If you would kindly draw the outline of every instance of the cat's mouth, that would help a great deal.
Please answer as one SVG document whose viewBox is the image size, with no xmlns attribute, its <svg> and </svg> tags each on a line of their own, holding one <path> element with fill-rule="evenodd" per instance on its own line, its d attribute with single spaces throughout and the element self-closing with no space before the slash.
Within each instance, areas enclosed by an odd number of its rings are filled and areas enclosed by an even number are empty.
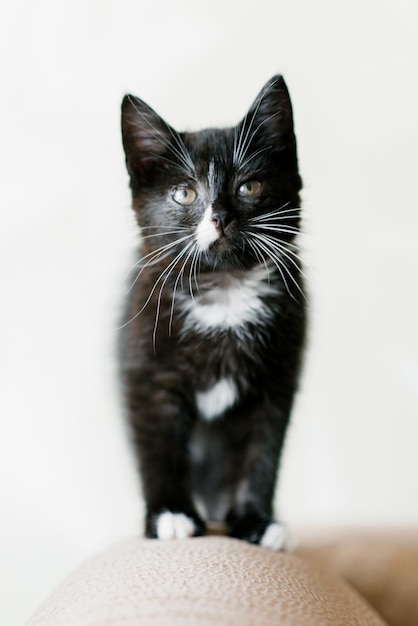
<svg viewBox="0 0 418 626">
<path fill-rule="evenodd" d="M 239 240 L 226 232 L 218 235 L 217 239 L 210 244 L 207 249 L 200 253 L 199 267 L 204 271 L 214 271 L 247 270 L 256 266 L 260 262 L 245 253 L 245 245 L 242 240 Z"/>
</svg>

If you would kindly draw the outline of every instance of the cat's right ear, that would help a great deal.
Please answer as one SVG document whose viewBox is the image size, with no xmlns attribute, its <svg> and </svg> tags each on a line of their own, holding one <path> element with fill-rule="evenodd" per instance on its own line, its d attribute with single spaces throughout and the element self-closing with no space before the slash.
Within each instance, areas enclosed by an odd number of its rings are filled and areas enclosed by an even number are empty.
<svg viewBox="0 0 418 626">
<path fill-rule="evenodd" d="M 134 187 L 145 182 L 156 161 L 163 161 L 165 156 L 170 150 L 171 144 L 176 133 L 154 110 L 141 100 L 131 95 L 127 95 L 123 98 L 121 115 L 123 147 L 125 151 L 127 168 L 131 178 L 131 183 Z"/>
</svg>

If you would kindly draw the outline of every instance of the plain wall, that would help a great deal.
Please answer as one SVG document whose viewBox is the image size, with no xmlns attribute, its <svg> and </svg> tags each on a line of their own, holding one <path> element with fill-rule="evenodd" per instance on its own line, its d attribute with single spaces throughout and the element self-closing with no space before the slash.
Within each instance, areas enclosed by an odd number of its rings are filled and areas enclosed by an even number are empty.
<svg viewBox="0 0 418 626">
<path fill-rule="evenodd" d="M 265 82 L 278 71 L 285 75 L 293 100 L 304 191 L 305 234 L 301 240 L 306 259 L 311 303 L 310 339 L 304 376 L 283 459 L 278 502 L 281 517 L 291 525 L 418 525 L 418 383 L 417 212 L 416 189 L 418 129 L 417 48 L 417 3 L 405 0 L 354 0 L 345 3 L 322 0 L 236 2 L 76 0 L 66 3 L 41 0 L 4 3 L 0 11 L 0 180 L 0 316 L 0 429 L 1 494 L 0 623 L 20 626 L 50 590 L 83 559 L 113 541 L 140 533 L 142 512 L 137 479 L 127 439 L 117 391 L 113 347 L 126 274 L 135 238 L 119 128 L 120 102 L 126 91 L 142 97 L 179 130 L 238 123 Z"/>
</svg>

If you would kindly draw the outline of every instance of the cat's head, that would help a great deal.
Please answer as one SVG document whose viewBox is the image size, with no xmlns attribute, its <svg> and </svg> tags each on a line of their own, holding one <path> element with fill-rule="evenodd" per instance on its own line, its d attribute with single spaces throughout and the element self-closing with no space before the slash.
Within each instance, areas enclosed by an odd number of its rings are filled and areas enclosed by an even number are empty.
<svg viewBox="0 0 418 626">
<path fill-rule="evenodd" d="M 133 198 L 133 207 L 144 238 L 145 249 L 150 251 L 149 258 L 155 261 L 178 258 L 178 263 L 198 259 L 200 269 L 247 269 L 268 261 L 278 264 L 286 263 L 286 250 L 298 231 L 301 181 L 298 171 L 291 102 L 282 76 L 275 76 L 266 84 L 241 122 L 234 128 L 205 130 L 198 132 L 177 132 L 143 101 L 130 95 L 125 96 L 122 105 L 122 135 Z"/>
</svg>

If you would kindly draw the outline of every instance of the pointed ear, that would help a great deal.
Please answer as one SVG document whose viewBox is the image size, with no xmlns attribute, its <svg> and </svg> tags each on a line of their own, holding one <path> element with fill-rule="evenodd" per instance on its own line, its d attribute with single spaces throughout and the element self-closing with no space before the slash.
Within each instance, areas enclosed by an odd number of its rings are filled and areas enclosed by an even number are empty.
<svg viewBox="0 0 418 626">
<path fill-rule="evenodd" d="M 172 159 L 174 154 L 168 155 L 172 149 L 172 143 L 177 134 L 154 110 L 141 100 L 131 95 L 125 95 L 122 104 L 122 136 L 126 159 L 127 168 L 131 178 L 131 182 L 134 187 L 136 182 L 144 182 L 151 167 L 158 161 L 164 166 L 164 157 Z"/>
<path fill-rule="evenodd" d="M 237 153 L 245 154 L 264 146 L 270 146 L 277 149 L 283 149 L 288 148 L 295 149 L 295 139 L 293 131 L 293 117 L 290 97 L 284 80 L 281 75 L 277 75 L 268 81 L 259 94 L 241 123 L 237 127 L 237 135 L 240 139 L 241 146 Z"/>
</svg>

